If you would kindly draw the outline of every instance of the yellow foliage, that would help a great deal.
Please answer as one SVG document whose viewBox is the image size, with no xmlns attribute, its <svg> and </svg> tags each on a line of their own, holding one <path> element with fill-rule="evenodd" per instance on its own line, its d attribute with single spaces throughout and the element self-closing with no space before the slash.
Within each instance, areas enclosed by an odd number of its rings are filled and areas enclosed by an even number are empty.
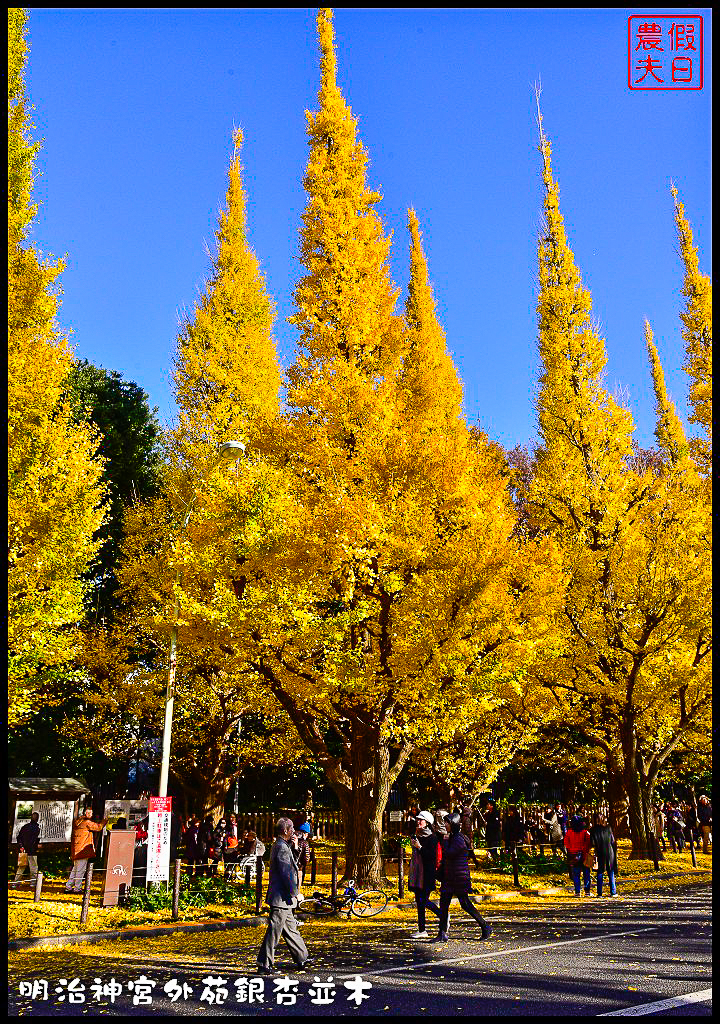
<svg viewBox="0 0 720 1024">
<path fill-rule="evenodd" d="M 666 395 L 661 369 L 648 327 L 647 337 L 658 406 L 658 437 L 668 462 L 664 473 L 636 472 L 628 464 L 633 423 L 629 412 L 618 407 L 603 388 L 601 374 L 606 361 L 604 344 L 590 324 L 590 295 L 582 286 L 565 234 L 550 163 L 550 149 L 540 124 L 547 227 L 539 245 L 540 289 L 538 312 L 542 372 L 538 408 L 543 443 L 527 497 L 535 530 L 557 538 L 562 545 L 569 584 L 563 611 L 567 642 L 561 652 L 544 651 L 538 678 L 553 692 L 561 716 L 572 721 L 590 743 L 598 745 L 621 774 L 629 799 L 633 837 L 640 840 L 656 773 L 685 733 L 709 714 L 710 606 L 709 516 L 704 489 L 691 460 L 684 457 L 684 434 Z"/>
<path fill-rule="evenodd" d="M 9 721 L 12 727 L 28 717 L 41 699 L 50 699 L 42 689 L 50 672 L 70 662 L 76 649 L 75 625 L 82 617 L 86 573 L 99 546 L 93 538 L 103 519 L 102 461 L 96 454 L 98 439 L 86 426 L 73 423 L 70 407 L 63 399 L 64 382 L 74 358 L 56 321 L 58 298 L 56 280 L 64 265 L 43 258 L 24 240 L 36 209 L 30 204 L 34 147 L 29 144 L 30 127 L 25 112 L 23 76 L 26 48 L 23 36 L 25 13 L 19 9 L 10 9 L 9 149 L 8 230 L 8 480 Z"/>
<path fill-rule="evenodd" d="M 674 465 L 690 451 L 684 429 L 673 404 L 668 398 L 663 371 L 649 322 L 645 320 L 646 345 L 651 365 L 651 370 L 656 401 L 656 413 L 657 423 L 655 434 L 660 450 L 665 458 Z"/>
<path fill-rule="evenodd" d="M 693 244 L 691 227 L 684 214 L 684 207 L 678 198 L 677 188 L 673 187 L 672 191 L 680 250 L 685 270 L 682 293 L 686 299 L 685 312 L 680 315 L 683 325 L 682 334 L 686 348 L 685 368 L 690 378 L 689 400 L 692 410 L 690 422 L 698 424 L 706 436 L 702 439 L 694 439 L 692 443 L 693 454 L 698 465 L 705 474 L 709 476 L 712 456 L 712 285 L 710 277 L 700 272 L 697 249 Z"/>
</svg>

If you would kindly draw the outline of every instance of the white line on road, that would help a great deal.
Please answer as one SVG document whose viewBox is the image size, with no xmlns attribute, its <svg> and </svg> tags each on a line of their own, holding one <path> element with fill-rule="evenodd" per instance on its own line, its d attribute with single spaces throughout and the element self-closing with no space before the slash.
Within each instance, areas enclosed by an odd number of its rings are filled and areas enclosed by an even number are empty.
<svg viewBox="0 0 720 1024">
<path fill-rule="evenodd" d="M 626 1015 L 626 1016 L 655 1014 L 690 1004 L 708 1001 L 712 999 L 712 988 L 654 1002 L 637 1005 L 618 1010 L 600 1014 L 597 1016 Z"/>
<path fill-rule="evenodd" d="M 660 926 L 640 928 L 617 932 L 603 933 L 578 939 L 560 941 L 552 943 L 504 949 L 456 958 L 448 958 L 435 961 L 419 962 L 398 967 L 388 968 L 376 971 L 371 970 L 363 972 L 372 977 L 416 969 L 465 962 L 482 959 L 492 959 L 522 953 L 584 943 L 592 941 L 637 934 L 657 930 Z M 355 974 L 338 976 L 344 978 L 354 977 Z"/>
</svg>

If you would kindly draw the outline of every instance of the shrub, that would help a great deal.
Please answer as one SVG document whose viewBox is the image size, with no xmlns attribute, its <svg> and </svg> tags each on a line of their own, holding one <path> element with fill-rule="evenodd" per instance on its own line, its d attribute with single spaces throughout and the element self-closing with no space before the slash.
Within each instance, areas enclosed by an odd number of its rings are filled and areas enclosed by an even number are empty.
<svg viewBox="0 0 720 1024">
<path fill-rule="evenodd" d="M 230 883 L 220 876 L 182 876 L 181 881 L 179 899 L 179 908 L 200 907 L 212 905 L 222 905 L 229 906 L 254 903 L 255 893 L 254 888 Z M 172 889 L 161 885 L 152 885 L 147 888 L 136 886 L 129 888 L 123 905 L 129 909 L 153 912 L 172 908 Z"/>
</svg>

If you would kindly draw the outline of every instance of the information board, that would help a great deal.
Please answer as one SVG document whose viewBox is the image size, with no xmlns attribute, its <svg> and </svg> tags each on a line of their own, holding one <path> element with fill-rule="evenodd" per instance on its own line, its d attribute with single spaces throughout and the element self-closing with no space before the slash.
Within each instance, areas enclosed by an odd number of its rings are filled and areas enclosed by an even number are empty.
<svg viewBox="0 0 720 1024">
<path fill-rule="evenodd" d="M 12 836 L 12 843 L 17 842 L 17 834 L 23 826 L 31 820 L 31 814 L 36 811 L 39 815 L 40 837 L 40 843 L 62 843 L 69 842 L 71 838 L 75 801 L 49 800 L 38 800 L 34 801 L 17 801 L 15 809 L 15 820 Z"/>
<path fill-rule="evenodd" d="M 151 882 L 167 881 L 169 876 L 172 797 L 151 797 L 149 801 L 149 817 L 147 847 L 147 858 L 146 881 Z"/>
</svg>

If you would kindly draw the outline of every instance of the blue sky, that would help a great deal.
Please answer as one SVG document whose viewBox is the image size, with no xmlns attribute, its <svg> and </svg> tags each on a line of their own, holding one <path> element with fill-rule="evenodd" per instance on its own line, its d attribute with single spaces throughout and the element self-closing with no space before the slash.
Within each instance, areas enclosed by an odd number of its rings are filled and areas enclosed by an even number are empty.
<svg viewBox="0 0 720 1024">
<path fill-rule="evenodd" d="M 545 128 L 552 141 L 562 209 L 576 259 L 590 290 L 608 349 L 607 387 L 621 387 L 633 411 L 641 445 L 651 445 L 655 418 L 641 326 L 646 315 L 652 323 L 672 396 L 685 416 L 687 386 L 678 318 L 682 269 L 677 253 L 669 185 L 674 179 L 686 205 L 705 273 L 710 269 L 710 86 L 698 91 L 629 91 L 627 84 L 627 18 L 639 9 L 524 10 L 340 9 L 335 14 L 340 84 L 370 155 L 369 183 L 384 192 L 380 213 L 394 236 L 392 274 L 404 293 L 408 277 L 406 209 L 413 204 L 421 221 L 440 317 L 464 384 L 467 417 L 508 447 L 536 437 L 536 241 L 542 205 L 532 83 L 541 75 Z M 306 148 L 304 110 L 315 109 L 319 78 L 314 9 L 30 9 L 28 82 L 38 136 L 43 139 L 36 193 L 41 206 L 33 238 L 47 252 L 68 257 L 61 320 L 71 331 L 76 353 L 143 385 L 167 422 L 174 415 L 170 370 L 181 310 L 191 307 L 206 278 L 218 210 L 224 199 L 233 124 L 243 126 L 250 237 L 278 307 L 276 335 L 283 364 L 293 360 L 292 289 L 301 272 L 297 257 Z M 651 9 L 651 15 L 703 14 L 705 21 L 705 83 L 710 83 L 711 27 L 708 9 Z"/>
</svg>

